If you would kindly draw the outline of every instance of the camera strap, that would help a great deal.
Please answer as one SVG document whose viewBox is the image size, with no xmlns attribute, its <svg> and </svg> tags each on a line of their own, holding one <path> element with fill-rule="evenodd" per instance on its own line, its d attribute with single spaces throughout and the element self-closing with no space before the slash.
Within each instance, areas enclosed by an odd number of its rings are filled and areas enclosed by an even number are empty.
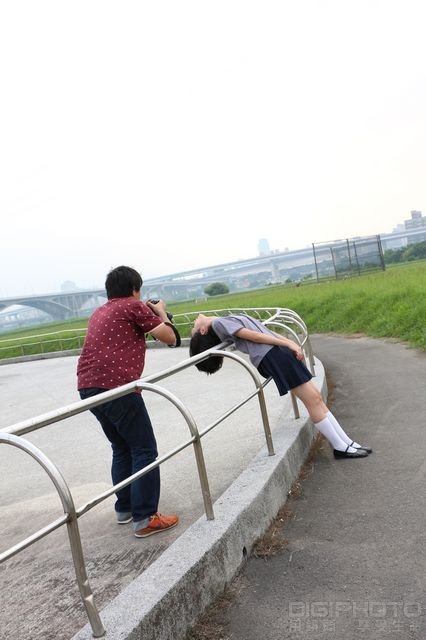
<svg viewBox="0 0 426 640">
<path fill-rule="evenodd" d="M 176 342 L 175 345 L 169 345 L 170 347 L 175 348 L 179 347 L 181 344 L 181 337 L 175 325 L 170 322 L 164 322 L 164 324 L 172 328 L 176 338 Z"/>
</svg>

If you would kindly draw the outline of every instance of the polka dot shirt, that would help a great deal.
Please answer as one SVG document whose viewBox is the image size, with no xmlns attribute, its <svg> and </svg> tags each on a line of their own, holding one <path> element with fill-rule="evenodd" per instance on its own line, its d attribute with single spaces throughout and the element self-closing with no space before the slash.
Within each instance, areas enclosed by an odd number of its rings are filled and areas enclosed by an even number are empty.
<svg viewBox="0 0 426 640">
<path fill-rule="evenodd" d="M 146 304 L 132 297 L 110 299 L 107 303 L 96 309 L 89 320 L 88 329 L 86 337 L 77 367 L 78 389 L 89 388 L 99 388 L 112 389 L 140 378 L 143 372 L 146 348 L 145 334 L 163 323 Z"/>
</svg>

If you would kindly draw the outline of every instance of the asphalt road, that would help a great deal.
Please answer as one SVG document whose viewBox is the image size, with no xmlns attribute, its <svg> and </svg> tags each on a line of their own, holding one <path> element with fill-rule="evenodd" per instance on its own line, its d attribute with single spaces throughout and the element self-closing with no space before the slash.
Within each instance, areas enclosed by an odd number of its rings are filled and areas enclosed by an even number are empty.
<svg viewBox="0 0 426 640">
<path fill-rule="evenodd" d="M 289 517 L 279 534 L 286 542 L 286 550 L 266 559 L 251 557 L 231 589 L 232 604 L 219 610 L 217 640 L 359 640 L 425 640 L 426 632 L 425 589 L 426 584 L 425 425 L 426 354 L 407 348 L 401 344 L 364 338 L 348 339 L 315 336 L 313 342 L 315 352 L 323 363 L 335 388 L 332 410 L 346 430 L 361 442 L 372 446 L 374 451 L 367 459 L 335 461 L 326 443 L 316 456 L 312 473 L 303 480 L 301 497 L 291 501 Z"/>
</svg>

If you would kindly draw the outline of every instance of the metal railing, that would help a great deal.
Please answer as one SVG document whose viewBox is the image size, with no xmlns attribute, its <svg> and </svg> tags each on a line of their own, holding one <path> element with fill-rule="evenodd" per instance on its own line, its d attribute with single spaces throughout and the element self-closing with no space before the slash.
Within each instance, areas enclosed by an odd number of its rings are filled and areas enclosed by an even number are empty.
<svg viewBox="0 0 426 640">
<path fill-rule="evenodd" d="M 216 347 L 185 360 L 163 371 L 84 400 L 79 401 L 67 406 L 15 424 L 0 430 L 0 443 L 16 447 L 27 453 L 39 463 L 53 483 L 60 497 L 64 515 L 0 554 L 0 564 L 62 526 L 66 524 L 72 555 L 76 579 L 84 607 L 95 638 L 104 636 L 105 632 L 88 579 L 79 531 L 78 518 L 118 491 L 149 472 L 188 447 L 193 447 L 207 520 L 215 519 L 202 445 L 200 439 L 257 395 L 268 454 L 274 456 L 274 451 L 265 398 L 263 389 L 270 380 L 263 381 L 255 368 L 241 356 L 237 355 L 227 343 L 222 343 Z M 190 434 L 189 438 L 133 475 L 95 497 L 80 507 L 76 508 L 69 488 L 59 469 L 48 459 L 42 451 L 21 436 L 83 412 L 106 402 L 138 390 L 144 390 L 160 395 L 168 401 L 180 412 L 187 424 Z M 245 369 L 253 380 L 255 389 L 212 423 L 200 431 L 189 409 L 172 393 L 156 383 L 195 365 L 209 357 L 212 353 L 231 359 Z M 274 313 L 267 314 L 264 323 L 291 333 L 296 341 L 304 348 L 310 343 L 305 325 L 298 316 L 289 310 L 276 309 Z M 253 315 L 267 310 L 245 309 L 244 312 Z M 293 394 L 292 395 L 295 417 L 299 417 Z M 238 310 L 219 310 L 222 315 Z M 297 328 L 295 330 L 287 326 L 291 321 Z"/>
<path fill-rule="evenodd" d="M 64 329 L 59 331 L 14 338 L 0 339 L 0 363 L 2 359 L 24 356 L 45 355 L 50 353 L 82 349 L 87 329 L 80 329 Z M 305 350 L 307 355 L 311 372 L 314 376 L 314 361 L 307 328 L 302 318 L 291 309 L 264 307 L 266 308 L 230 308 L 183 313 L 174 315 L 175 324 L 181 328 L 192 324 L 194 318 L 200 313 L 208 315 L 226 315 L 232 313 L 247 313 L 263 321 L 267 324 L 279 319 L 280 324 L 274 326 L 285 327 L 287 333 L 298 341 Z M 71 334 L 69 337 L 63 334 Z"/>
<path fill-rule="evenodd" d="M 12 338 L 0 339 L 0 358 L 17 357 L 22 356 L 43 354 L 74 349 L 80 349 L 83 345 L 87 329 L 83 328 L 81 329 L 65 329 L 55 332 L 51 332 L 44 334 L 38 334 Z M 65 334 L 72 334 L 71 336 L 63 335 Z"/>
<path fill-rule="evenodd" d="M 315 369 L 313 352 L 308 330 L 306 325 L 302 318 L 294 310 L 286 308 L 278 308 L 263 307 L 259 308 L 231 308 L 208 310 L 184 313 L 175 315 L 174 320 L 178 327 L 187 325 L 192 323 L 199 313 L 216 316 L 234 314 L 247 314 L 255 317 L 260 320 L 267 326 L 273 327 L 273 330 L 279 329 L 289 335 L 301 346 L 305 353 L 308 360 L 309 369 L 314 377 L 315 375 Z"/>
</svg>

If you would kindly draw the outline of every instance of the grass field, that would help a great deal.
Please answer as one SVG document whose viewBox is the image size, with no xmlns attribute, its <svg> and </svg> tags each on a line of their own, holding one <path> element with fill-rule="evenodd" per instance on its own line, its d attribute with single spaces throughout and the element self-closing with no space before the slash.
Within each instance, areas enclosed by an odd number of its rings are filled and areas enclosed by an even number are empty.
<svg viewBox="0 0 426 640">
<path fill-rule="evenodd" d="M 426 350 L 426 261 L 412 263 L 407 263 L 378 272 L 346 280 L 332 281 L 299 286 L 291 285 L 271 287 L 256 291 L 216 297 L 197 304 L 173 305 L 172 312 L 176 314 L 191 310 L 227 307 L 266 307 L 270 306 L 287 307 L 296 311 L 304 320 L 311 333 L 334 332 L 344 334 L 363 334 L 373 337 L 387 337 L 399 339 L 408 343 L 412 346 Z"/>
<path fill-rule="evenodd" d="M 80 319 L 73 321 L 53 322 L 33 327 L 0 334 L 0 359 L 58 351 L 68 350 L 81 348 L 87 326 L 87 319 Z"/>
<path fill-rule="evenodd" d="M 293 284 L 267 287 L 263 289 L 213 297 L 201 302 L 191 301 L 168 305 L 171 312 L 176 315 L 193 311 L 241 307 L 286 307 L 295 310 L 304 320 L 311 333 L 364 334 L 368 336 L 393 338 L 406 342 L 413 347 L 426 351 L 426 260 L 414 263 L 406 263 L 389 268 L 385 271 L 345 280 L 305 284 L 298 286 Z M 36 353 L 37 335 L 50 332 L 62 332 L 55 336 L 56 342 L 44 345 L 43 350 L 61 350 L 65 348 L 78 348 L 82 332 L 77 330 L 87 327 L 87 320 L 81 319 L 72 322 L 52 323 L 25 330 L 0 335 L 0 358 L 22 355 L 22 344 L 33 343 L 32 348 L 25 346 L 24 353 Z M 182 334 L 187 334 L 188 330 L 183 329 Z M 54 340 L 52 335 L 46 340 Z M 73 335 L 69 330 L 76 330 Z"/>
</svg>

